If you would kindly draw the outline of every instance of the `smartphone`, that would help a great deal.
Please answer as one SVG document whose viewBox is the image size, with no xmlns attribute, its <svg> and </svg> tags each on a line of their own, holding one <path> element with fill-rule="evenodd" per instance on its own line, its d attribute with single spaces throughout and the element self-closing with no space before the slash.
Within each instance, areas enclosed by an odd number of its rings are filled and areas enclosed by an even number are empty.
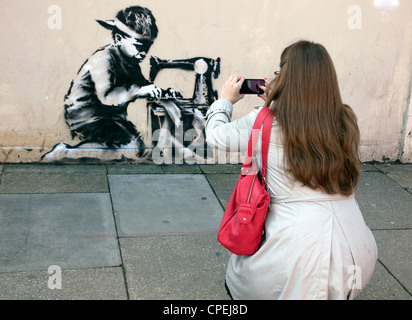
<svg viewBox="0 0 412 320">
<path fill-rule="evenodd" d="M 259 86 L 259 85 L 266 86 L 265 81 L 266 80 L 260 79 L 245 79 L 242 86 L 240 90 L 240 94 L 264 94 L 264 92 Z"/>
</svg>

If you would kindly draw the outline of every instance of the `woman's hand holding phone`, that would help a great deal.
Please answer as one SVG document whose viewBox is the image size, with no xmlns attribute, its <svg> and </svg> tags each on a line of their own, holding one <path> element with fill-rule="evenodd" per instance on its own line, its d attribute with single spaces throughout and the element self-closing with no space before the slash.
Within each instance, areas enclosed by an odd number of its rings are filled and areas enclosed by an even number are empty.
<svg viewBox="0 0 412 320">
<path fill-rule="evenodd" d="M 240 90 L 245 79 L 246 78 L 234 75 L 233 75 L 224 83 L 221 94 L 221 98 L 229 100 L 232 104 L 234 104 L 240 100 L 244 98 L 245 94 L 240 94 Z"/>
<path fill-rule="evenodd" d="M 221 94 L 221 98 L 229 100 L 233 104 L 244 98 L 245 94 L 255 94 L 259 97 L 266 102 L 267 100 L 266 92 L 267 86 L 270 82 L 265 78 L 264 80 L 254 79 L 245 79 L 244 77 L 233 75 L 224 83 Z"/>
</svg>

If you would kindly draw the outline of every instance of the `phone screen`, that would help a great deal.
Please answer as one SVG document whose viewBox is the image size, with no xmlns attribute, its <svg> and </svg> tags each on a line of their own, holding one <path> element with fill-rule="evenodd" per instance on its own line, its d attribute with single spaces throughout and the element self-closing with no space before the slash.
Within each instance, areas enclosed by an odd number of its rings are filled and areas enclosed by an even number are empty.
<svg viewBox="0 0 412 320">
<path fill-rule="evenodd" d="M 260 85 L 265 86 L 265 80 L 261 79 L 245 79 L 242 86 L 240 90 L 240 94 L 262 94 L 265 92 L 258 86 Z"/>
</svg>

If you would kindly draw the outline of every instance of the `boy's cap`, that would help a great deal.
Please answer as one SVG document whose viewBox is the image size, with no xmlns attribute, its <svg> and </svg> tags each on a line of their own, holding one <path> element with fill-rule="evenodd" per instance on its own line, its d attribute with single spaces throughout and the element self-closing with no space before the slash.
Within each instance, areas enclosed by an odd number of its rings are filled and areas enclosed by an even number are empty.
<svg viewBox="0 0 412 320">
<path fill-rule="evenodd" d="M 131 37 L 138 39 L 146 38 L 146 37 L 136 32 L 129 27 L 125 24 L 116 18 L 117 19 L 112 20 L 108 20 L 104 21 L 100 20 L 96 20 L 98 23 L 107 29 L 112 30 L 118 30 L 130 36 Z"/>
<path fill-rule="evenodd" d="M 137 39 L 148 38 L 156 38 L 158 32 L 155 19 L 149 9 L 138 6 L 127 8 L 119 12 L 114 20 L 108 20 L 104 21 L 100 20 L 95 20 L 105 28 L 111 30 L 118 30 L 128 35 Z"/>
</svg>

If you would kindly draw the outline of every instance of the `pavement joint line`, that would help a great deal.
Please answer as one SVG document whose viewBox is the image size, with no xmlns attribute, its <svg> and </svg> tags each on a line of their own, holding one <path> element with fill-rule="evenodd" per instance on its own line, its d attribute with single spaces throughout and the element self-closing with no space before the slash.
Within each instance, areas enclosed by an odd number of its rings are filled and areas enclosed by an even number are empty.
<svg viewBox="0 0 412 320">
<path fill-rule="evenodd" d="M 111 208 L 112 218 L 114 222 L 114 226 L 116 234 L 112 235 L 117 239 L 118 250 L 119 252 L 121 265 L 120 266 L 122 270 L 123 281 L 124 283 L 126 295 L 126 300 L 130 300 L 130 294 L 129 292 L 125 266 L 120 242 L 119 235 L 118 227 L 115 215 L 114 207 L 111 189 L 110 186 L 110 182 L 108 178 L 108 169 L 107 165 L 105 166 L 106 170 L 106 180 L 109 196 L 110 204 Z"/>
<path fill-rule="evenodd" d="M 204 174 L 204 176 L 210 187 L 217 200 L 221 206 L 224 212 L 226 210 L 226 206 L 224 206 L 217 194 L 215 190 L 209 180 L 206 174 Z"/>
<path fill-rule="evenodd" d="M 82 237 L 85 239 L 101 239 L 122 238 L 138 237 L 155 236 L 166 236 L 187 235 L 195 235 L 200 234 L 198 235 L 211 234 L 217 234 L 217 230 L 208 230 L 204 231 L 182 232 L 160 232 L 140 233 L 136 233 L 118 234 L 120 235 L 114 234 L 109 235 L 105 234 L 101 234 L 85 235 Z"/>
<path fill-rule="evenodd" d="M 384 268 L 388 273 L 388 274 L 392 276 L 405 291 L 411 296 L 412 296 L 412 294 L 398 279 L 389 269 L 390 268 L 387 268 L 385 264 L 378 258 L 378 260 L 377 260 Z"/>
<path fill-rule="evenodd" d="M 369 230 L 374 231 L 399 231 L 412 230 L 412 228 L 408 227 L 404 227 L 406 228 L 372 228 Z"/>
<path fill-rule="evenodd" d="M 386 172 L 379 168 L 377 168 L 374 164 L 374 168 L 378 169 L 376 170 L 378 171 L 365 171 L 368 172 L 377 172 L 382 174 L 389 178 L 393 182 L 400 186 L 401 188 L 410 193 L 411 193 L 410 189 L 412 188 L 410 187 L 404 187 L 400 185 L 399 184 L 397 181 Z"/>
<path fill-rule="evenodd" d="M 139 237 L 160 236 L 166 236 L 193 235 L 216 234 L 217 236 L 217 230 L 212 230 L 208 231 L 203 231 L 183 232 L 160 232 L 140 233 L 120 234 L 119 233 L 119 238 L 126 238 Z"/>
</svg>

